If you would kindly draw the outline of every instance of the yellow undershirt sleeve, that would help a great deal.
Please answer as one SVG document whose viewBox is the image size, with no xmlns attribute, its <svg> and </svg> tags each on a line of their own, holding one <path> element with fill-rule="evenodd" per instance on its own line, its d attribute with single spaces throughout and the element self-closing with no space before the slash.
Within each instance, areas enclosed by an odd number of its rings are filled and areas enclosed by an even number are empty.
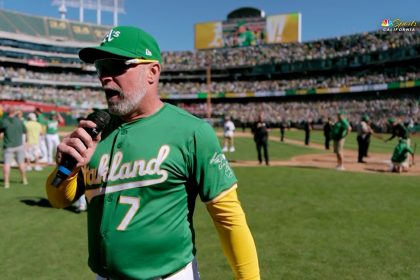
<svg viewBox="0 0 420 280">
<path fill-rule="evenodd" d="M 70 206 L 73 202 L 79 198 L 81 194 L 77 190 L 77 183 L 78 171 L 73 175 L 62 182 L 60 186 L 57 188 L 52 185 L 52 182 L 57 172 L 58 168 L 56 168 L 49 176 L 46 182 L 46 190 L 48 199 L 52 206 L 56 208 L 64 208 Z"/>
<path fill-rule="evenodd" d="M 223 249 L 232 270 L 237 280 L 259 280 L 260 278 L 258 259 L 255 244 L 252 236 L 246 221 L 245 215 L 238 199 L 236 185 L 229 190 L 230 191 L 224 193 L 211 202 L 207 203 L 207 208 L 212 218 L 219 235 Z"/>
</svg>

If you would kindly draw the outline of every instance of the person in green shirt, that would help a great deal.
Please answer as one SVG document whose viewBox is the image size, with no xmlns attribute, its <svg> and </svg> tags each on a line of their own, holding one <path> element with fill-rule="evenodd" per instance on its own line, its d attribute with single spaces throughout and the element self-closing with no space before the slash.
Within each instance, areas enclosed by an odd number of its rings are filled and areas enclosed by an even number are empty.
<svg viewBox="0 0 420 280">
<path fill-rule="evenodd" d="M 407 145 L 410 146 L 411 145 L 410 140 L 410 132 L 408 128 L 394 117 L 392 117 L 388 119 L 388 123 L 390 124 L 392 129 L 392 133 L 390 137 L 388 139 L 384 140 L 385 143 L 389 141 L 390 141 L 396 137 L 399 139 L 403 139 L 407 140 Z"/>
<path fill-rule="evenodd" d="M 3 146 L 3 151 L 4 161 L 3 170 L 4 186 L 6 189 L 10 187 L 10 179 L 9 181 L 11 165 L 14 158 L 18 164 L 19 170 L 23 184 L 27 185 L 28 183 L 26 175 L 25 156 L 25 152 L 23 140 L 23 136 L 26 135 L 26 128 L 23 122 L 18 116 L 18 112 L 14 107 L 10 107 L 8 114 L 8 116 L 4 117 L 0 122 L 0 133 L 4 133 Z"/>
<path fill-rule="evenodd" d="M 409 165 L 409 161 L 408 154 L 412 155 L 411 156 L 413 164 L 414 162 L 414 152 L 412 148 L 408 145 L 407 140 L 408 139 L 400 138 L 398 143 L 396 147 L 394 149 L 393 154 L 391 158 L 392 166 L 392 172 L 396 172 L 399 173 L 403 172 L 407 172 L 410 164 Z"/>
<path fill-rule="evenodd" d="M 250 30 L 243 24 L 240 24 L 237 31 L 237 46 L 242 47 L 247 46 L 251 46 L 256 45 L 256 39 L 254 33 Z"/>
<path fill-rule="evenodd" d="M 111 29 L 100 46 L 82 49 L 78 54 L 82 61 L 94 64 L 107 101 L 110 120 L 100 135 L 94 139 L 84 130 L 95 128 L 96 124 L 89 120 L 81 120 L 78 127 L 61 141 L 57 149 L 57 163 L 65 155 L 70 156 L 77 161 L 76 167 L 68 173 L 69 177 L 55 188 L 53 183 L 58 167 L 51 173 L 46 182 L 46 190 L 50 203 L 57 208 L 67 207 L 85 193 L 87 204 L 89 267 L 98 275 L 97 279 L 169 279 L 196 280 L 200 279 L 197 265 L 193 216 L 197 195 L 204 202 L 218 232 L 222 246 L 235 278 L 239 280 L 260 280 L 256 247 L 237 196 L 237 178 L 224 155 L 214 130 L 206 121 L 195 117 L 179 108 L 161 101 L 158 94 L 162 60 L 158 44 L 152 36 L 141 29 L 129 26 L 119 26 Z"/>
<path fill-rule="evenodd" d="M 59 112 L 52 111 L 51 114 L 50 119 L 46 121 L 46 132 L 47 154 L 47 159 L 49 164 L 54 164 L 55 162 L 54 153 L 60 141 L 58 133 L 58 127 L 64 123 L 64 120 Z"/>
<path fill-rule="evenodd" d="M 339 170 L 343 170 L 345 169 L 343 164 L 344 162 L 344 150 L 343 152 L 346 135 L 347 136 L 351 131 L 351 127 L 346 117 L 346 113 L 344 111 L 340 111 L 337 115 L 337 122 L 332 126 L 331 131 L 331 138 L 333 141 L 334 153 L 336 154 L 337 160 L 337 164 L 336 169 Z"/>
</svg>

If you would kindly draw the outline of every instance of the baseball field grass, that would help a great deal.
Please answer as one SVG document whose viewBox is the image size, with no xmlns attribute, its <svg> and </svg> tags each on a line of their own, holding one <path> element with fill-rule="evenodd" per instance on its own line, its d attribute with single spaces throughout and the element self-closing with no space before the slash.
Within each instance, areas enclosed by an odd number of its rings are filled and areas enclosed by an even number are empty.
<svg viewBox="0 0 420 280">
<path fill-rule="evenodd" d="M 315 149 L 311 147 L 303 147 L 282 142 L 276 141 L 270 141 L 269 146 L 269 152 L 270 160 L 287 160 L 299 155 L 324 153 L 324 150 Z M 257 160 L 257 154 L 254 142 L 252 138 L 248 137 L 236 137 L 234 143 L 237 151 L 233 153 L 229 152 L 225 153 L 227 158 L 231 161 L 250 160 Z M 219 138 L 222 143 L 222 138 Z"/>
<path fill-rule="evenodd" d="M 388 134 L 379 134 L 375 137 L 371 136 L 371 144 L 369 150 L 375 153 L 389 153 L 391 154 L 393 150 L 397 143 L 397 138 L 395 138 L 391 141 L 384 143 L 384 140 L 389 138 L 392 135 Z M 284 138 L 304 142 L 304 130 L 286 130 Z M 357 132 L 351 132 L 346 138 L 345 148 L 347 149 L 358 150 L 357 136 Z M 324 145 L 324 136 L 322 131 L 317 130 L 311 132 L 310 142 L 315 144 Z M 420 145 L 420 135 L 416 134 L 411 137 L 411 142 L 412 146 L 416 145 Z M 279 137 L 279 129 L 277 129 L 272 131 L 270 135 L 273 137 Z M 332 142 L 329 144 L 332 145 Z"/>
<path fill-rule="evenodd" d="M 420 279 L 420 199 L 419 176 L 401 176 L 394 174 L 381 174 L 346 172 L 339 172 L 327 169 L 263 166 L 259 167 L 234 167 L 239 183 L 239 195 L 257 246 L 262 279 Z M 29 279 L 94 279 L 94 275 L 87 266 L 86 213 L 76 214 L 73 209 L 59 210 L 51 208 L 46 199 L 44 184 L 47 174 L 52 170 L 50 166 L 39 172 L 28 172 L 29 186 L 20 185 L 17 169 L 12 170 L 11 188 L 6 190 L 0 182 L 0 279 L 16 280 Z M 219 243 L 215 229 L 202 203 L 197 203 L 194 223 L 196 231 L 199 267 L 204 280 L 233 279 Z M 298 147 L 280 142 L 270 142 L 270 151 L 272 158 L 284 159 L 300 153 L 315 153 L 316 149 Z M 255 146 L 250 138 L 237 138 L 237 151 L 229 155 L 230 159 L 256 160 Z"/>
</svg>

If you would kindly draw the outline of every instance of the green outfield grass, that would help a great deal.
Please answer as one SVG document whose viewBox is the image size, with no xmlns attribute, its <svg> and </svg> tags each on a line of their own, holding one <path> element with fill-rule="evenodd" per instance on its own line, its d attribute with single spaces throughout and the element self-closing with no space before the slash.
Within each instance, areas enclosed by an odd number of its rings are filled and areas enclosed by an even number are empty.
<svg viewBox="0 0 420 280">
<path fill-rule="evenodd" d="M 239 183 L 239 195 L 256 242 L 260 263 L 262 279 L 420 279 L 420 199 L 419 176 L 400 176 L 396 174 L 369 174 L 310 168 L 274 167 L 234 167 Z M 12 170 L 11 189 L 5 190 L 0 182 L 0 238 L 0 279 L 14 280 L 31 279 L 95 279 L 87 266 L 86 213 L 76 214 L 71 209 L 65 210 L 52 209 L 47 203 L 43 185 L 50 168 L 40 172 L 28 172 L 29 186 L 20 185 L 17 170 Z M 198 203 L 194 221 L 197 238 L 198 258 L 202 279 L 208 280 L 233 279 L 223 254 L 213 225 L 202 203 Z M 278 142 L 272 142 L 269 147 L 273 157 L 280 159 L 291 157 L 303 151 L 313 153 L 314 149 L 304 149 Z M 237 148 L 241 155 L 231 154 L 238 160 L 256 160 L 255 146 L 250 138 L 237 138 Z"/>
<path fill-rule="evenodd" d="M 239 181 L 239 194 L 257 244 L 263 279 L 418 279 L 420 275 L 420 254 L 418 249 L 420 225 L 418 202 L 420 198 L 420 191 L 418 187 L 418 178 L 350 173 L 339 173 L 332 170 L 318 170 L 303 168 L 235 168 Z M 203 272 L 210 271 L 206 279 L 230 279 L 223 258 L 216 252 L 215 256 L 209 257 L 209 252 L 217 250 L 217 238 L 198 233 L 199 258 Z M 202 226 L 207 229 L 210 222 Z M 198 217 L 206 214 L 200 211 Z"/>
<path fill-rule="evenodd" d="M 288 160 L 295 156 L 306 154 L 312 154 L 325 153 L 326 151 L 309 147 L 303 147 L 282 142 L 276 141 L 269 141 L 268 147 L 270 160 Z M 228 160 L 233 161 L 248 160 L 252 160 L 257 161 L 257 151 L 253 139 L 249 137 L 235 137 L 234 143 L 236 151 L 232 153 L 229 152 L 225 153 Z M 221 136 L 219 139 L 222 146 L 223 146 L 223 139 Z"/>
<path fill-rule="evenodd" d="M 369 151 L 377 153 L 391 153 L 396 145 L 398 140 L 395 138 L 389 142 L 386 143 L 382 140 L 371 136 L 371 143 Z M 304 130 L 286 130 L 285 134 L 285 138 L 304 142 Z M 345 148 L 354 150 L 358 150 L 357 137 L 357 133 L 353 132 L 346 137 Z M 322 131 L 311 131 L 310 143 L 314 143 L 324 145 L 324 136 Z M 418 135 L 411 136 L 412 146 L 416 143 L 420 146 L 420 136 Z M 280 137 L 279 129 L 275 129 L 270 132 L 270 135 Z M 380 134 L 384 139 L 388 139 L 390 136 L 390 134 Z M 332 148 L 332 141 L 330 145 Z"/>
</svg>

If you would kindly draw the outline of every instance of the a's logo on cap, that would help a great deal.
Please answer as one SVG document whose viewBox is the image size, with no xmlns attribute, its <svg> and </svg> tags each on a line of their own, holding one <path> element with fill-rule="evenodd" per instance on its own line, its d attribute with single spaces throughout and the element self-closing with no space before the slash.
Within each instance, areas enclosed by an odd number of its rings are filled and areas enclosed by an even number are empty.
<svg viewBox="0 0 420 280">
<path fill-rule="evenodd" d="M 146 48 L 145 53 L 147 56 L 152 56 L 152 52 L 148 49 L 147 50 Z"/>
<path fill-rule="evenodd" d="M 102 43 L 109 42 L 110 42 L 116 38 L 118 38 L 120 36 L 121 32 L 119 31 L 114 31 L 112 28 L 109 32 L 104 38 L 102 42 Z"/>
</svg>

